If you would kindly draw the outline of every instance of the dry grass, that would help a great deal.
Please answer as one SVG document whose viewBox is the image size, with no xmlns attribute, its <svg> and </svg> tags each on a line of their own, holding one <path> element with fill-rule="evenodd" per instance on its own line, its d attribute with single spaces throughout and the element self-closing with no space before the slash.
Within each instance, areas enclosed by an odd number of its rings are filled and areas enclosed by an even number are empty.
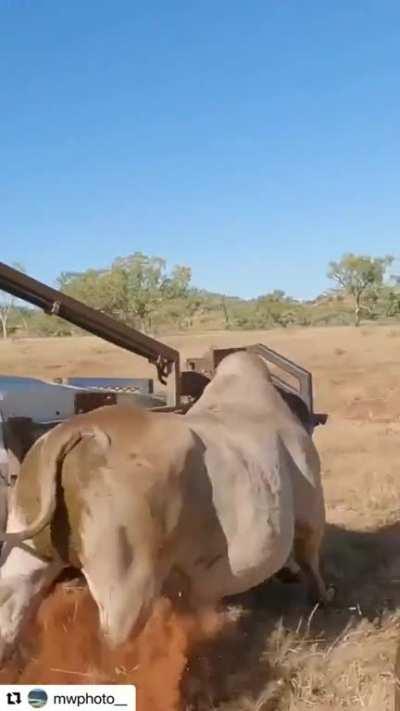
<svg viewBox="0 0 400 711">
<path fill-rule="evenodd" d="M 219 707 L 222 711 L 367 710 L 391 711 L 393 707 L 393 660 L 400 627 L 400 528 L 398 521 L 400 494 L 398 465 L 400 446 L 400 356 L 397 340 L 400 331 L 391 327 L 372 327 L 367 330 L 346 328 L 290 330 L 261 333 L 218 333 L 171 337 L 166 339 L 186 356 L 201 355 L 211 345 L 225 346 L 264 342 L 310 369 L 314 376 L 317 409 L 330 413 L 329 425 L 316 431 L 316 441 L 321 454 L 329 523 L 324 554 L 325 575 L 337 586 L 338 594 L 334 606 L 328 611 L 315 610 L 311 617 L 298 586 L 271 582 L 236 602 L 243 611 L 234 627 L 196 651 L 183 682 L 186 710 L 207 711 Z M 78 339 L 24 341 L 0 344 L 0 372 L 53 377 L 61 375 L 151 375 L 152 369 L 142 361 L 95 339 Z"/>
</svg>

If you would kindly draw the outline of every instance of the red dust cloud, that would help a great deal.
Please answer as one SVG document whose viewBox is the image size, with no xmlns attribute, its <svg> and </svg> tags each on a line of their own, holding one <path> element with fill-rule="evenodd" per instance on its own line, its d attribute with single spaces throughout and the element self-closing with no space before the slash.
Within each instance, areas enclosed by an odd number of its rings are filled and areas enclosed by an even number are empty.
<svg viewBox="0 0 400 711">
<path fill-rule="evenodd" d="M 181 711 L 183 704 L 180 689 L 181 680 L 186 670 L 191 651 L 196 644 L 212 639 L 223 626 L 222 616 L 212 611 L 196 615 L 183 615 L 173 610 L 170 602 L 164 598 L 158 601 L 151 617 L 141 635 L 134 640 L 130 640 L 116 651 L 109 650 L 99 634 L 97 608 L 86 588 L 75 588 L 67 589 L 60 583 L 42 603 L 34 620 L 27 624 L 20 641 L 18 655 L 0 671 L 0 683 L 43 684 L 113 684 L 134 683 L 137 688 L 137 711 Z"/>
</svg>

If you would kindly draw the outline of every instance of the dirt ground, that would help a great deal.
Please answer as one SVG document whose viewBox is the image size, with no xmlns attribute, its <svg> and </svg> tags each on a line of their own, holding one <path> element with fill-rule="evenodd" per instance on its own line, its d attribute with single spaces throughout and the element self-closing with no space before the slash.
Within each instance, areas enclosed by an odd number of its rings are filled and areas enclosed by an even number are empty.
<svg viewBox="0 0 400 711">
<path fill-rule="evenodd" d="M 221 701 L 224 711 L 276 709 L 282 711 L 361 709 L 388 711 L 393 708 L 393 663 L 396 641 L 400 634 L 400 536 L 399 515 L 400 493 L 399 475 L 400 409 L 400 327 L 378 327 L 307 329 L 243 333 L 223 332 L 169 337 L 164 340 L 181 351 L 183 357 L 203 354 L 209 346 L 243 345 L 262 341 L 313 372 L 316 410 L 330 413 L 327 425 L 316 430 L 315 439 L 321 455 L 328 522 L 324 559 L 325 576 L 337 587 L 337 597 L 331 610 L 309 612 L 297 586 L 269 583 L 242 602 L 247 613 L 240 623 L 243 635 L 226 643 L 220 641 L 217 652 L 209 647 L 203 654 L 212 668 L 217 669 L 222 655 L 229 656 L 229 670 L 223 680 L 212 678 L 203 706 L 187 704 L 186 709 L 212 709 Z M 70 338 L 0 342 L 0 373 L 39 376 L 52 379 L 63 375 L 152 376 L 153 369 L 142 360 L 93 338 Z"/>
</svg>

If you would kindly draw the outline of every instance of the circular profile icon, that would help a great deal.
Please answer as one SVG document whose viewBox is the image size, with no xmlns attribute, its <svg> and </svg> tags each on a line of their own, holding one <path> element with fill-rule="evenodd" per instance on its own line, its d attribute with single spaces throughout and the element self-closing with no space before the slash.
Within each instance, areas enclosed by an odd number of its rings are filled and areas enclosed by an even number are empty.
<svg viewBox="0 0 400 711">
<path fill-rule="evenodd" d="M 44 690 L 40 689 L 34 689 L 29 692 L 28 697 L 28 701 L 31 706 L 36 709 L 43 708 L 46 704 L 48 700 L 47 694 Z"/>
</svg>

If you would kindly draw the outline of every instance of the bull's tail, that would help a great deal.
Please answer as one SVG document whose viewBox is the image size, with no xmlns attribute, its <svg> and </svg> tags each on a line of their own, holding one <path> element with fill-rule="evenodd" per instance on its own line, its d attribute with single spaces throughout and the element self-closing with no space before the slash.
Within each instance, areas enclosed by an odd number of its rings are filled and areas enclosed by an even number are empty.
<svg viewBox="0 0 400 711">
<path fill-rule="evenodd" d="M 0 533 L 0 541 L 13 545 L 19 545 L 25 540 L 33 538 L 43 530 L 50 522 L 56 507 L 56 496 L 57 474 L 60 464 L 68 453 L 86 436 L 99 438 L 103 446 L 106 438 L 109 443 L 107 435 L 94 427 L 72 427 L 61 424 L 36 442 L 34 447 L 40 447 L 38 479 L 39 485 L 40 509 L 36 518 L 23 531 Z M 29 476 L 29 470 L 24 473 L 24 465 L 19 476 Z"/>
</svg>

